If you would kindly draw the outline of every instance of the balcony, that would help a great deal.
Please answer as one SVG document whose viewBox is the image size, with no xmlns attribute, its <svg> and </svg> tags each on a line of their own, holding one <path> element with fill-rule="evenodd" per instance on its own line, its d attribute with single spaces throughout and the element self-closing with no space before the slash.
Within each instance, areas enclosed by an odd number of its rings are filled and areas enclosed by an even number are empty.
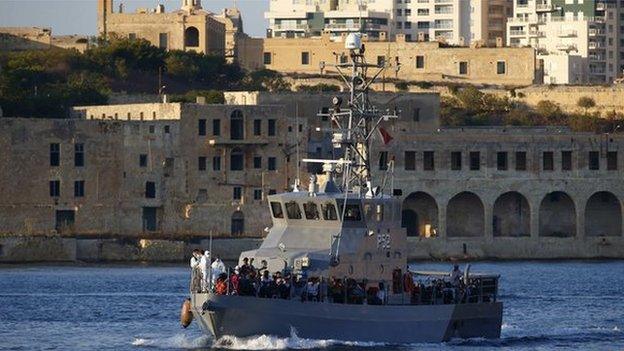
<svg viewBox="0 0 624 351">
<path fill-rule="evenodd" d="M 558 37 L 563 38 L 577 37 L 578 35 L 577 31 L 568 29 L 569 30 L 562 30 L 558 32 Z"/>
<path fill-rule="evenodd" d="M 536 12 L 552 12 L 557 10 L 555 6 L 551 4 L 543 3 L 539 4 L 536 4 Z"/>
<path fill-rule="evenodd" d="M 274 31 L 308 31 L 310 28 L 310 26 L 306 24 L 275 24 L 273 27 Z"/>
<path fill-rule="evenodd" d="M 577 51 L 577 49 L 576 45 L 572 44 L 557 44 L 556 47 L 557 50 L 568 52 L 575 51 Z"/>
<path fill-rule="evenodd" d="M 544 31 L 532 30 L 530 31 L 529 32 L 529 36 L 532 37 L 538 37 L 538 38 L 542 37 L 546 37 L 546 35 Z"/>
<path fill-rule="evenodd" d="M 604 36 L 606 33 L 607 32 L 603 29 L 591 28 L 589 30 L 589 36 Z"/>
<path fill-rule="evenodd" d="M 590 44 L 588 45 L 590 50 L 603 49 L 604 47 L 604 43 L 598 42 L 592 42 L 594 41 L 588 43 Z"/>
<path fill-rule="evenodd" d="M 510 36 L 524 36 L 526 35 L 526 31 L 522 30 L 510 30 L 509 33 Z"/>
</svg>

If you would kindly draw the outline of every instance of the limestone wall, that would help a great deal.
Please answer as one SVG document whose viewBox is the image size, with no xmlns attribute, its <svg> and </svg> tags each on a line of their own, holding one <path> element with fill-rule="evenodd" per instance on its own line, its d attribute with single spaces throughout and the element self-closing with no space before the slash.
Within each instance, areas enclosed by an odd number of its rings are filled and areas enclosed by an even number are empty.
<svg viewBox="0 0 624 351">
<path fill-rule="evenodd" d="M 384 72 L 387 78 L 398 78 L 404 80 L 442 82 L 460 82 L 476 84 L 507 85 L 530 85 L 537 82 L 540 76 L 540 68 L 536 60 L 534 48 L 489 48 L 441 47 L 437 42 L 365 41 L 367 62 L 375 64 L 383 60 L 392 67 Z M 326 36 L 321 38 L 295 38 L 291 39 L 273 38 L 264 39 L 263 52 L 256 53 L 257 59 L 261 59 L 266 68 L 285 73 L 299 73 L 308 74 L 335 73 L 334 69 L 328 66 L 322 67 L 322 63 L 331 64 L 339 62 L 341 56 L 346 60 L 349 53 L 344 47 L 344 42 L 332 41 Z"/>
</svg>

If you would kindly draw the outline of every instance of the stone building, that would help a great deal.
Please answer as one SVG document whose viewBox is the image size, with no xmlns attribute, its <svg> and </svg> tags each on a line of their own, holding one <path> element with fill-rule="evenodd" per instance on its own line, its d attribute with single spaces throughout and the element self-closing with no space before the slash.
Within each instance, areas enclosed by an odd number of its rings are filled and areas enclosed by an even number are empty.
<svg viewBox="0 0 624 351">
<path fill-rule="evenodd" d="M 48 50 L 53 48 L 70 49 L 74 49 L 82 53 L 89 48 L 89 41 L 86 36 L 78 35 L 54 36 L 50 28 L 27 27 L 0 27 L 0 51 Z"/>
<path fill-rule="evenodd" d="M 264 199 L 268 193 L 285 191 L 294 180 L 296 163 L 292 153 L 297 141 L 306 144 L 305 125 L 302 119 L 300 127 L 293 125 L 280 106 L 251 106 L 184 104 L 139 104 L 76 108 L 71 119 L 38 119 L 4 118 L 0 121 L 0 143 L 7 151 L 0 158 L 2 174 L 13 174 L 0 182 L 0 232 L 11 234 L 48 234 L 52 233 L 90 235 L 135 235 L 148 234 L 152 236 L 237 235 L 260 235 L 268 220 Z"/>
<path fill-rule="evenodd" d="M 164 237 L 261 235 L 270 222 L 264 199 L 267 193 L 286 191 L 296 178 L 304 180 L 316 168 L 296 164 L 297 157 L 330 157 L 334 151 L 326 139 L 331 123 L 317 113 L 328 111 L 331 94 L 238 92 L 226 94 L 226 105 L 182 104 L 143 104 L 77 107 L 69 120 L 0 118 L 0 147 L 7 152 L 0 154 L 0 172 L 6 175 L 0 183 L 0 232 L 10 234 L 41 234 L 114 235 Z M 618 134 L 577 133 L 558 127 L 529 128 L 506 127 L 442 128 L 439 119 L 439 95 L 374 93 L 371 98 L 379 108 L 398 112 L 401 120 L 382 124 L 394 139 L 387 145 L 373 139 L 373 171 L 377 178 L 388 177 L 384 191 L 403 200 L 403 224 L 408 233 L 410 258 L 555 258 L 622 257 L 624 251 L 622 203 L 624 188 L 620 181 L 624 172 L 624 137 Z"/>
<path fill-rule="evenodd" d="M 165 12 L 165 5 L 159 5 L 154 9 L 139 9 L 134 13 L 124 13 L 122 3 L 115 13 L 113 0 L 98 0 L 98 34 L 108 37 L 138 38 L 147 40 L 155 46 L 171 50 L 188 50 L 206 54 L 225 55 L 226 29 L 224 23 L 213 14 L 202 9 L 200 0 L 183 0 L 181 9 L 171 12 Z"/>
<path fill-rule="evenodd" d="M 508 85 L 529 85 L 541 82 L 541 67 L 535 56 L 535 50 L 531 48 L 446 47 L 437 42 L 407 42 L 403 35 L 398 35 L 396 41 L 365 41 L 366 50 L 365 55 L 368 62 L 379 64 L 386 63 L 393 67 L 387 71 L 386 77 L 406 80 L 444 82 L 459 82 L 477 84 Z M 344 49 L 343 39 L 332 40 L 328 33 L 319 38 L 268 38 L 264 40 L 263 52 L 258 52 L 266 68 L 285 73 L 301 73 L 317 75 L 323 73 L 331 73 L 333 69 L 323 64 L 328 63 L 348 62 L 348 50 Z"/>
</svg>

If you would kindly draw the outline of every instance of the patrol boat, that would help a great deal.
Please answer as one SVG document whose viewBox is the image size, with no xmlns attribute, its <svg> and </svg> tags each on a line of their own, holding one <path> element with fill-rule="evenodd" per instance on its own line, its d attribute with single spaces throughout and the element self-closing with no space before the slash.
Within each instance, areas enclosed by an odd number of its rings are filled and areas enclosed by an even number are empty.
<svg viewBox="0 0 624 351">
<path fill-rule="evenodd" d="M 334 65 L 349 90 L 349 100 L 344 105 L 339 97 L 332 98 L 333 110 L 326 115 L 332 122 L 332 143 L 340 152 L 340 159 L 322 160 L 307 159 L 302 161 L 322 164 L 324 174 L 311 177 L 308 189 L 301 191 L 295 186 L 292 192 L 267 196 L 273 224 L 259 249 L 241 253 L 239 263 L 246 257 L 255 259 L 256 264 L 266 261 L 268 272 L 287 272 L 304 280 L 320 282 L 318 294 L 308 299 L 292 294 L 286 298 L 233 295 L 228 292 L 202 291 L 201 286 L 191 284 L 190 300 L 186 304 L 204 332 L 211 334 L 217 339 L 223 336 L 248 337 L 262 335 L 289 337 L 293 331 L 301 338 L 401 344 L 405 343 L 442 342 L 454 338 L 500 338 L 503 304 L 497 300 L 499 275 L 465 273 L 457 286 L 448 283 L 449 273 L 429 272 L 408 272 L 406 231 L 401 225 L 401 201 L 383 192 L 389 178 L 388 173 L 378 185 L 372 180 L 370 152 L 372 139 L 382 123 L 398 118 L 397 113 L 383 113 L 370 103 L 368 95 L 370 85 L 385 67 L 366 63 L 360 34 L 351 33 L 345 40 L 345 47 L 351 53 L 349 62 Z M 357 285 L 367 295 L 354 298 L 348 287 Z M 338 280 L 347 281 L 337 290 L 330 285 Z"/>
</svg>

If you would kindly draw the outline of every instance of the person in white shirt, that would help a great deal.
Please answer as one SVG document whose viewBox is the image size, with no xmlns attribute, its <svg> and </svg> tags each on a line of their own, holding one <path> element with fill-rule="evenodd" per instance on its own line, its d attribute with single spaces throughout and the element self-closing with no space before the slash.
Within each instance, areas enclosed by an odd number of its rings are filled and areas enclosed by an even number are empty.
<svg viewBox="0 0 624 351">
<path fill-rule="evenodd" d="M 194 249 L 189 263 L 191 268 L 192 286 L 193 291 L 199 292 L 202 287 L 201 278 L 201 273 L 199 269 L 199 265 L 201 256 L 200 250 Z"/>
<path fill-rule="evenodd" d="M 201 254 L 200 250 L 196 249 L 194 249 L 192 253 L 192 255 L 190 259 L 190 265 L 191 269 L 194 269 L 198 267 L 200 258 L 201 258 Z"/>
<path fill-rule="evenodd" d="M 221 261 L 219 256 L 217 256 L 215 260 L 212 264 L 211 266 L 212 274 L 212 282 L 215 286 L 217 278 L 221 275 L 221 274 L 226 273 L 226 268 L 225 264 Z"/>
<path fill-rule="evenodd" d="M 211 262 L 210 253 L 208 250 L 205 250 L 203 255 L 201 257 L 199 263 L 199 269 L 201 270 L 202 276 L 202 291 L 206 291 L 210 289 L 209 281 L 210 282 L 209 272 L 210 262 Z"/>
</svg>

